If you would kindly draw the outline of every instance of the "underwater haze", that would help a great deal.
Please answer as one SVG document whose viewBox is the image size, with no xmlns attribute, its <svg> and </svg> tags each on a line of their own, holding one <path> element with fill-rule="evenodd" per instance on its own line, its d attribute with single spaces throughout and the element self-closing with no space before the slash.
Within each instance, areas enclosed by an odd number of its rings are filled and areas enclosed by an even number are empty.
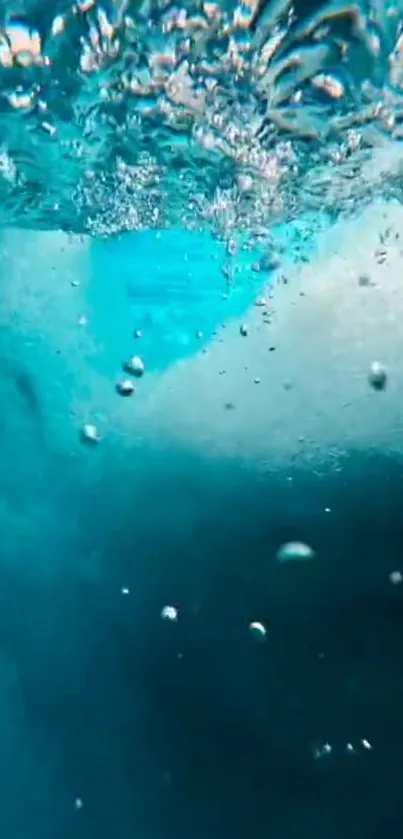
<svg viewBox="0 0 403 839">
<path fill-rule="evenodd" d="M 401 117 L 402 107 L 403 6 L 399 3 L 233 2 L 98 0 L 0 2 L 0 284 L 0 534 L 0 790 L 2 839 L 302 839 L 396 839 L 403 830 L 400 771 L 403 742 L 402 707 L 403 579 L 401 496 L 403 489 L 403 238 Z"/>
</svg>

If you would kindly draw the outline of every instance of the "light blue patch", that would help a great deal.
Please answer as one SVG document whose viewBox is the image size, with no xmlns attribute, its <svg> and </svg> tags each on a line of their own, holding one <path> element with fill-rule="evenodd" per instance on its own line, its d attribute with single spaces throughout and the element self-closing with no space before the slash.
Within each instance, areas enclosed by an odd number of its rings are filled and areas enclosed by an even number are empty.
<svg viewBox="0 0 403 839">
<path fill-rule="evenodd" d="M 260 250 L 239 250 L 235 256 L 228 257 L 224 245 L 206 233 L 177 230 L 130 232 L 114 239 L 93 241 L 91 245 L 92 275 L 88 288 L 88 302 L 91 312 L 91 327 L 104 350 L 97 362 L 104 372 L 116 365 L 116 361 L 134 353 L 142 355 L 148 369 L 162 369 L 179 358 L 197 351 L 204 342 L 208 342 L 219 325 L 224 321 L 241 315 L 276 272 L 255 272 L 252 267 L 262 254 Z M 316 233 L 330 222 L 325 218 L 305 217 L 298 221 L 273 227 L 271 234 L 275 247 L 280 249 L 288 263 L 309 257 L 315 245 Z M 135 330 L 140 330 L 143 336 L 137 341 L 134 337 Z M 230 268 L 230 278 L 223 271 L 224 264 Z"/>
</svg>

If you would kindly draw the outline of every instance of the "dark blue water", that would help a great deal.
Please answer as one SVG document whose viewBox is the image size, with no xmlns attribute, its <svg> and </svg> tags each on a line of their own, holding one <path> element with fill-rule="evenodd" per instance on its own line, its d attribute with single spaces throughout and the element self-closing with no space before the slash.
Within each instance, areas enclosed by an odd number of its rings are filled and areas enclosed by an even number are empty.
<svg viewBox="0 0 403 839">
<path fill-rule="evenodd" d="M 89 489 L 80 489 L 80 471 L 62 464 L 49 457 L 32 480 L 29 498 L 17 490 L 19 527 L 9 517 L 2 552 L 1 577 L 2 803 L 4 835 L 12 837 L 83 837 L 178 836 L 298 836 L 302 833 L 335 837 L 394 837 L 401 826 L 400 777 L 402 681 L 400 675 L 402 629 L 402 594 L 385 581 L 385 570 L 401 566 L 401 464 L 349 454 L 342 474 L 314 477 L 292 470 L 292 486 L 281 472 L 263 480 L 236 464 L 212 463 L 175 449 L 156 455 L 140 447 L 133 462 L 133 480 L 124 487 L 128 501 L 124 516 L 112 498 L 117 486 L 100 479 Z M 284 572 L 268 560 L 280 542 L 296 533 L 312 540 L 326 565 Z M 246 630 L 251 614 L 262 616 L 268 627 L 268 643 L 255 646 Z M 175 625 L 160 621 L 161 603 L 178 603 L 181 617 Z M 332 754 L 314 761 L 314 748 L 329 742 Z M 12 480 L 1 488 L 12 511 Z M 48 518 L 40 520 L 38 505 L 47 505 Z M 372 752 L 359 746 L 364 737 L 372 744 Z M 75 811 L 75 798 L 83 799 L 83 810 Z M 131 595 L 121 597 L 122 579 Z M 358 754 L 345 752 L 350 741 Z"/>
</svg>

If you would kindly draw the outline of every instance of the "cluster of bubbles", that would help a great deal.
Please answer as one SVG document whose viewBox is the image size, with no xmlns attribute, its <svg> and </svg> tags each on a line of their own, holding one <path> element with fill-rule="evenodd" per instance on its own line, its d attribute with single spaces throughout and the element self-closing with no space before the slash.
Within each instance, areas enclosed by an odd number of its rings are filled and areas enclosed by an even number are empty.
<svg viewBox="0 0 403 839">
<path fill-rule="evenodd" d="M 399 190 L 399 179 L 381 177 L 365 167 L 376 147 L 400 141 L 403 81 L 403 37 L 401 33 L 401 9 L 396 2 L 356 4 L 325 3 L 304 15 L 291 0 L 231 0 L 226 4 L 208 0 L 187 0 L 180 5 L 169 0 L 117 0 L 101 3 L 96 0 L 78 0 L 68 3 L 34 5 L 23 18 L 12 2 L 3 5 L 0 15 L 0 77 L 2 146 L 0 150 L 0 189 L 3 211 L 16 222 L 108 234 L 122 230 L 179 223 L 188 226 L 204 224 L 222 235 L 239 228 L 255 230 L 271 221 L 289 217 L 309 206 L 344 210 L 373 195 L 375 189 Z"/>
<path fill-rule="evenodd" d="M 115 385 L 115 389 L 117 394 L 123 397 L 130 397 L 134 395 L 136 390 L 133 379 L 140 379 L 143 375 L 145 371 L 145 365 L 140 356 L 134 355 L 121 364 L 123 372 L 127 374 L 127 378 L 122 378 L 117 381 Z M 83 443 L 90 445 L 98 445 L 101 441 L 101 437 L 97 426 L 92 423 L 85 423 L 81 430 L 81 438 Z M 136 330 L 135 337 L 142 335 Z"/>
<path fill-rule="evenodd" d="M 365 738 L 361 738 L 358 743 L 354 743 L 349 740 L 336 750 L 338 753 L 343 752 L 351 756 L 357 756 L 366 751 L 368 752 L 372 751 L 373 747 L 369 740 Z M 329 757 L 333 754 L 335 750 L 333 745 L 327 741 L 314 746 L 312 750 L 312 755 L 314 760 L 320 760 L 324 758 Z"/>
</svg>

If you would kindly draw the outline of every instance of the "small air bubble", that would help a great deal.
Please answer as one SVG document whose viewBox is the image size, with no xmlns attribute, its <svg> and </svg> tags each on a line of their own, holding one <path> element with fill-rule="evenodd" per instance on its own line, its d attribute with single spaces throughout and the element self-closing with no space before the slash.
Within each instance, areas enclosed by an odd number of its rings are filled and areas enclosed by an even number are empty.
<svg viewBox="0 0 403 839">
<path fill-rule="evenodd" d="M 395 585 L 401 584 L 403 580 L 403 576 L 401 572 L 396 570 L 396 571 L 391 572 L 389 575 L 389 579 L 392 584 Z"/>
<path fill-rule="evenodd" d="M 135 390 L 133 383 L 129 380 L 124 380 L 116 384 L 116 390 L 119 395 L 127 397 L 134 394 Z"/>
<path fill-rule="evenodd" d="M 276 555 L 279 562 L 282 563 L 293 561 L 305 561 L 313 559 L 315 556 L 315 551 L 308 545 L 304 543 L 296 541 L 292 541 L 284 544 L 278 550 Z"/>
<path fill-rule="evenodd" d="M 267 630 L 262 622 L 258 621 L 252 621 L 249 625 L 249 629 L 256 640 L 264 640 L 267 634 Z"/>
<path fill-rule="evenodd" d="M 330 755 L 332 750 L 332 746 L 327 741 L 325 743 L 315 747 L 313 750 L 313 756 L 316 761 Z"/>
<path fill-rule="evenodd" d="M 387 384 L 387 372 L 385 367 L 379 362 L 376 361 L 372 363 L 368 377 L 369 383 L 374 390 L 380 391 L 385 389 Z"/>
<path fill-rule="evenodd" d="M 143 375 L 145 370 L 145 366 L 142 360 L 139 356 L 133 356 L 124 363 L 123 367 L 126 372 L 138 378 L 139 378 Z"/>
<path fill-rule="evenodd" d="M 364 738 L 360 740 L 362 747 L 367 750 L 372 750 L 372 748 L 373 748 L 371 744 L 367 739 Z"/>
<path fill-rule="evenodd" d="M 88 423 L 84 425 L 81 431 L 81 437 L 83 442 L 92 445 L 100 443 L 100 438 L 99 433 L 97 427 L 93 424 Z"/>
<path fill-rule="evenodd" d="M 161 616 L 163 620 L 168 620 L 174 622 L 176 622 L 178 618 L 178 612 L 177 608 L 173 606 L 167 605 L 162 608 L 161 612 Z"/>
</svg>

